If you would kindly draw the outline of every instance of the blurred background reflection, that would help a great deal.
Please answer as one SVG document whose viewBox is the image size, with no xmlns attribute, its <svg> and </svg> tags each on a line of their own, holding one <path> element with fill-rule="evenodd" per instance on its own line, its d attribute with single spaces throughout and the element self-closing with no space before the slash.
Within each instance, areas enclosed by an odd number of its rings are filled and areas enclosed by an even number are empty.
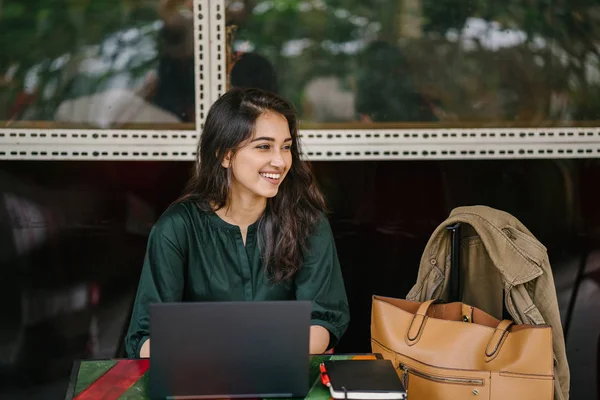
<svg viewBox="0 0 600 400">
<path fill-rule="evenodd" d="M 358 127 L 374 122 L 376 127 L 402 127 L 434 123 L 438 126 L 453 126 L 570 125 L 593 122 L 600 120 L 600 4 L 594 0 L 562 2 L 539 0 L 475 1 L 421 0 L 227 0 L 227 25 L 235 27 L 230 65 L 243 53 L 259 53 L 270 62 L 277 76 L 280 92 L 295 102 L 307 127 L 320 128 L 341 126 Z"/>
<path fill-rule="evenodd" d="M 41 0 L 35 1 L 5 0 L 0 3 L 0 121 L 0 127 L 55 128 L 95 128 L 194 129 L 195 86 L 194 81 L 192 1 L 168 0 Z"/>
</svg>

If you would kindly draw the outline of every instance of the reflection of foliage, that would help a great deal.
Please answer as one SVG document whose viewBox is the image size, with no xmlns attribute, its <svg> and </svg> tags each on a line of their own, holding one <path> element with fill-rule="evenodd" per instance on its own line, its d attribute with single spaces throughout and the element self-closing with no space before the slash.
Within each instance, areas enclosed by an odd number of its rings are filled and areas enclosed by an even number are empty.
<svg viewBox="0 0 600 400">
<path fill-rule="evenodd" d="M 553 0 L 508 0 L 501 2 L 485 0 L 249 0 L 236 2 L 245 4 L 243 12 L 229 14 L 230 20 L 238 26 L 237 43 L 249 42 L 254 50 L 268 57 L 278 72 L 282 94 L 293 100 L 301 109 L 304 89 L 311 79 L 321 76 L 335 76 L 350 90 L 355 91 L 355 79 L 368 83 L 369 71 L 361 70 L 358 55 L 375 39 L 397 45 L 406 60 L 406 66 L 400 79 L 414 82 L 417 91 L 427 99 L 445 110 L 439 115 L 462 120 L 506 120 L 539 121 L 551 119 L 599 119 L 600 101 L 600 3 L 596 0 L 557 1 Z M 402 37 L 403 7 L 408 3 L 420 6 L 420 36 Z M 510 38 L 512 42 L 495 45 L 486 42 L 493 34 Z M 478 37 L 467 37 L 475 21 L 484 26 Z M 358 103 L 370 103 L 374 106 L 385 99 L 377 99 L 373 93 L 368 99 L 357 99 Z"/>
<path fill-rule="evenodd" d="M 353 61 L 351 56 L 342 50 L 335 49 L 335 45 L 364 37 L 366 31 L 342 11 L 335 14 L 335 10 L 345 10 L 347 6 L 342 3 L 349 3 L 353 10 L 359 14 L 353 15 L 367 21 L 371 19 L 364 16 L 373 10 L 366 2 L 363 6 L 354 0 L 336 0 L 340 8 L 334 7 L 328 2 L 328 8 L 319 7 L 319 2 L 309 2 L 297 0 L 286 0 L 282 1 L 265 1 L 254 4 L 246 1 L 246 7 L 253 7 L 247 17 L 240 22 L 240 28 L 237 35 L 238 41 L 247 41 L 257 46 L 258 52 L 264 55 L 275 65 L 283 95 L 292 100 L 297 106 L 301 107 L 302 92 L 300 88 L 313 77 L 326 75 L 345 76 L 353 70 Z M 294 52 L 295 47 L 302 50 Z"/>
<path fill-rule="evenodd" d="M 412 78 L 408 72 L 405 57 L 398 47 L 382 41 L 378 41 L 370 44 L 361 55 L 358 71 L 356 75 L 357 87 L 356 111 L 360 114 L 368 115 L 373 121 L 382 122 L 407 121 L 422 122 L 435 120 L 435 118 L 425 105 L 422 97 L 418 94 Z"/>
<path fill-rule="evenodd" d="M 502 2 L 488 2 L 480 0 L 472 2 L 472 13 L 485 19 L 498 21 L 508 28 L 518 28 L 526 34 L 527 44 L 533 44 L 536 38 L 542 39 L 547 45 L 534 50 L 530 49 L 530 53 L 539 56 L 537 64 L 543 63 L 543 68 L 536 67 L 535 57 L 530 57 L 530 63 L 522 66 L 530 72 L 544 74 L 546 90 L 562 91 L 567 90 L 572 92 L 571 99 L 574 103 L 574 116 L 578 119 L 588 119 L 592 120 L 600 118 L 598 111 L 600 102 L 591 107 L 589 102 L 594 101 L 593 92 L 598 93 L 600 86 L 597 77 L 593 83 L 586 74 L 586 69 L 594 69 L 596 75 L 600 69 L 600 54 L 599 50 L 600 30 L 600 3 L 596 0 L 573 0 L 565 1 L 543 0 L 534 0 L 526 2 L 522 0 L 506 0 Z M 524 61 L 517 53 L 515 58 L 518 63 Z M 540 76 L 533 76 L 534 80 Z"/>
<path fill-rule="evenodd" d="M 500 2 L 481 0 L 229 0 L 228 23 L 238 24 L 237 43 L 248 42 L 275 65 L 282 94 L 290 99 L 302 110 L 306 84 L 316 77 L 336 76 L 342 91 L 353 93 L 368 83 L 369 74 L 359 56 L 370 43 L 376 40 L 397 45 L 405 61 L 401 70 L 408 90 L 416 91 L 445 110 L 446 118 L 529 120 L 560 119 L 597 119 L 600 108 L 600 3 L 596 0 L 507 0 Z M 0 120 L 19 112 L 18 102 L 33 105 L 23 108 L 20 117 L 30 119 L 52 119 L 56 106 L 66 99 L 98 92 L 110 87 L 134 87 L 156 61 L 157 0 L 1 0 L 0 8 Z M 491 50 L 482 39 L 465 37 L 473 21 L 496 22 L 498 32 L 522 34 L 522 41 Z M 401 27 L 408 2 L 421 8 L 417 20 L 419 36 L 403 37 Z M 356 102 L 374 106 L 383 99 L 371 94 Z M 233 4 L 242 5 L 242 12 L 234 12 Z M 393 91 L 392 84 L 386 90 Z"/>
<path fill-rule="evenodd" d="M 472 16 L 479 3 L 484 3 L 480 0 L 463 0 L 459 1 L 447 0 L 423 0 L 422 4 L 424 16 L 424 28 L 430 32 L 434 32 L 444 35 L 450 28 L 461 28 L 464 24 L 468 17 Z"/>
<path fill-rule="evenodd" d="M 0 73 L 6 77 L 0 81 L 0 118 L 17 117 L 28 119 L 52 119 L 57 106 L 65 99 L 91 94 L 108 87 L 131 87 L 142 78 L 156 58 L 156 32 L 158 27 L 153 24 L 157 19 L 156 1 L 129 0 L 39 0 L 35 1 L 5 0 L 0 3 Z M 32 106 L 19 108 L 23 102 Z"/>
</svg>

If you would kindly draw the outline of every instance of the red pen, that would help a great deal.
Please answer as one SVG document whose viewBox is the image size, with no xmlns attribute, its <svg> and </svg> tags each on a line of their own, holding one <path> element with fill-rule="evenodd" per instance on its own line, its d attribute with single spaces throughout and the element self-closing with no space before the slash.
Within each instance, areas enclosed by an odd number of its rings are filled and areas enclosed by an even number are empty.
<svg viewBox="0 0 600 400">
<path fill-rule="evenodd" d="M 330 380 L 324 365 L 322 362 L 320 365 L 321 379 L 322 383 L 326 386 L 330 386 Z"/>
</svg>

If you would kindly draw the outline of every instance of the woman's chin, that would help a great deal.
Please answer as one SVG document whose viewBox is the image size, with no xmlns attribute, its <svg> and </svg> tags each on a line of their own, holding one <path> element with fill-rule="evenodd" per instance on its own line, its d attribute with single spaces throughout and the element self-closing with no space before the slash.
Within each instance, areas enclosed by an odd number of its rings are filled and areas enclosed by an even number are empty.
<svg viewBox="0 0 600 400">
<path fill-rule="evenodd" d="M 258 193 L 257 194 L 262 197 L 268 198 L 272 198 L 276 196 L 278 193 L 278 187 L 267 190 L 262 190 Z"/>
<path fill-rule="evenodd" d="M 264 197 L 268 198 L 272 198 L 276 196 L 278 192 L 278 190 L 273 190 L 275 191 L 271 191 L 271 192 L 267 194 L 266 193 Z"/>
</svg>

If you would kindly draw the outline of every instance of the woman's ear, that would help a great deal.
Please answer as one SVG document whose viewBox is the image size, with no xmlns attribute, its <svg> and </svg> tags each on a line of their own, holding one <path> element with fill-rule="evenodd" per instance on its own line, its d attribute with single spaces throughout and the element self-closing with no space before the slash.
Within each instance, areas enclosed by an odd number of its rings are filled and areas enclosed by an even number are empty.
<svg viewBox="0 0 600 400">
<path fill-rule="evenodd" d="M 224 168 L 226 168 L 226 169 L 231 167 L 231 163 L 233 154 L 231 150 L 229 150 L 225 155 L 221 163 Z"/>
</svg>

